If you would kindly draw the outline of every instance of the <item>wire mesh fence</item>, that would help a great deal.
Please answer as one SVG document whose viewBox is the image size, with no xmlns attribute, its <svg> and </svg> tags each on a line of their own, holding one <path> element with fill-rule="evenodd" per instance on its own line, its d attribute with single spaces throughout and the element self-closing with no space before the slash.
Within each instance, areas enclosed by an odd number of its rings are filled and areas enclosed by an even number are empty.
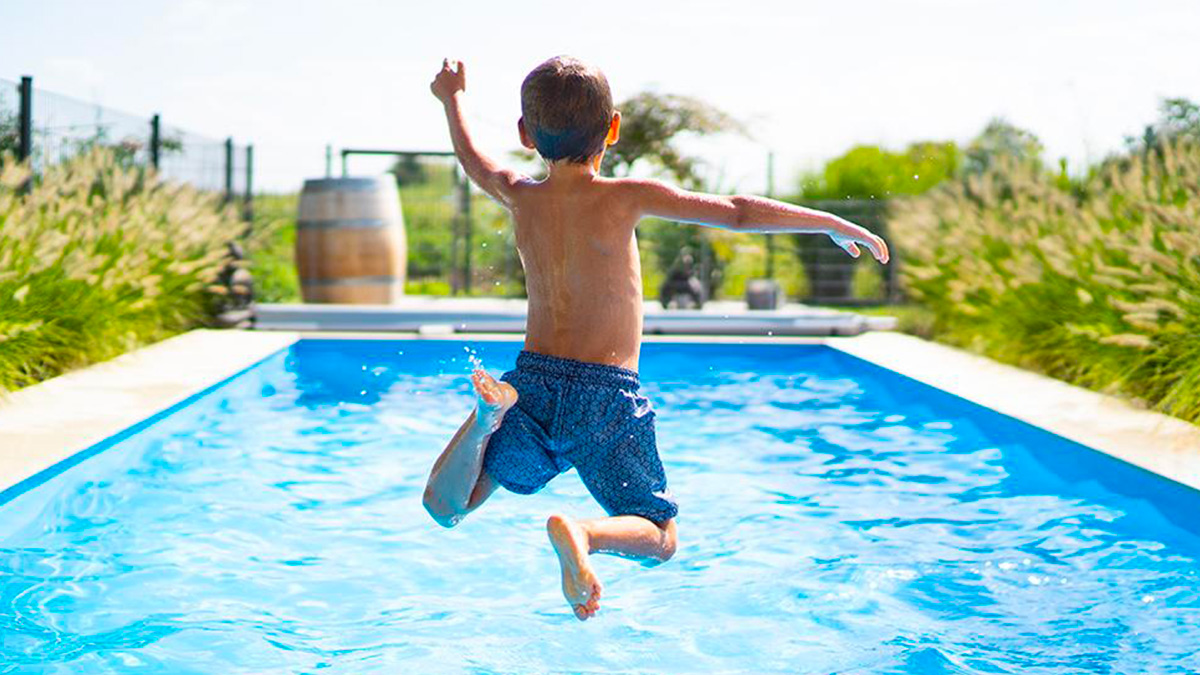
<svg viewBox="0 0 1200 675">
<path fill-rule="evenodd" d="M 140 116 L 72 97 L 31 87 L 24 93 L 22 83 L 0 78 L 0 151 L 26 155 L 35 173 L 95 148 L 105 148 L 113 152 L 120 163 L 132 166 L 155 166 L 166 180 L 186 183 L 204 191 L 221 192 L 230 197 L 246 194 L 252 179 L 246 165 L 247 147 L 193 133 L 179 127 L 159 124 L 157 116 Z M 21 134 L 23 130 L 29 134 L 29 148 L 22 148 Z"/>
<path fill-rule="evenodd" d="M 19 139 L 18 119 L 19 115 L 19 100 L 17 83 L 0 78 L 0 155 L 5 153 L 14 154 L 18 153 Z"/>
<path fill-rule="evenodd" d="M 257 257 L 254 263 L 265 301 L 298 301 L 300 296 L 293 262 L 298 194 L 254 194 L 252 148 L 161 123 L 157 116 L 141 116 L 30 87 L 11 80 L 0 79 L 0 152 L 26 153 L 36 171 L 96 147 L 107 147 L 128 165 L 156 166 L 162 177 L 239 201 L 255 235 L 247 243 Z M 524 296 L 524 279 L 509 214 L 465 180 L 454 156 L 445 152 L 344 151 L 342 167 L 347 170 L 347 153 L 376 154 L 374 169 L 385 168 L 395 176 L 407 233 L 407 292 L 414 294 Z M 740 299 L 750 279 L 770 277 L 779 282 L 788 298 L 818 304 L 880 304 L 897 300 L 894 271 L 867 260 L 854 260 L 820 236 L 774 237 L 769 246 L 765 237 L 734 235 L 666 222 L 649 222 L 638 229 L 646 298 L 657 298 L 660 285 L 686 252 L 698 262 L 697 270 L 709 298 Z M 814 204 L 886 235 L 887 207 L 883 201 L 851 201 Z"/>
<path fill-rule="evenodd" d="M 408 238 L 408 287 L 411 293 L 477 293 L 493 295 L 519 296 L 524 294 L 523 275 L 515 247 L 509 213 L 466 182 L 453 156 L 406 154 L 398 157 L 390 171 L 396 176 Z"/>
</svg>

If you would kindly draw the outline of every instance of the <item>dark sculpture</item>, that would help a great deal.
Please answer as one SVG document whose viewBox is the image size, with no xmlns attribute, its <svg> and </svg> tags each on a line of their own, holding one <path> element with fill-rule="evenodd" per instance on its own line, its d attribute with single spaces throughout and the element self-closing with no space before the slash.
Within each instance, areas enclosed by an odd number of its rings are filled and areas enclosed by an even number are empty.
<svg viewBox="0 0 1200 675">
<path fill-rule="evenodd" d="M 664 309 L 700 309 L 708 298 L 703 285 L 695 273 L 693 259 L 689 250 L 685 248 L 677 259 L 660 288 L 660 301 Z"/>
</svg>

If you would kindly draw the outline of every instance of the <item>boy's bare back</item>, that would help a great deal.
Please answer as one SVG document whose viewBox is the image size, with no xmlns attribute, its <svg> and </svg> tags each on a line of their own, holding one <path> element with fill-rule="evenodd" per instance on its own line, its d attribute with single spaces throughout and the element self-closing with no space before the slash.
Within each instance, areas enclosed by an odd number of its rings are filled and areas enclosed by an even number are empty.
<svg viewBox="0 0 1200 675">
<path fill-rule="evenodd" d="M 625 181 L 596 176 L 590 167 L 557 166 L 543 182 L 524 181 L 513 187 L 511 204 L 517 245 L 525 269 L 528 306 L 526 349 L 541 353 L 584 361 L 614 365 L 636 370 L 642 329 L 642 278 L 634 228 L 642 214 L 631 186 Z"/>
<path fill-rule="evenodd" d="M 471 180 L 513 213 L 517 245 L 525 272 L 528 307 L 526 350 L 554 356 L 637 370 L 643 319 L 642 278 L 634 228 L 645 215 L 745 232 L 806 232 L 827 234 L 853 257 L 859 256 L 858 244 L 865 245 L 880 262 L 888 261 L 887 245 L 879 237 L 834 215 L 760 197 L 715 195 L 686 191 L 658 181 L 608 178 L 598 175 L 605 148 L 619 141 L 620 113 L 612 110 L 591 132 L 598 143 L 595 154 L 567 159 L 545 157 L 546 140 L 528 127 L 524 117 L 517 123 L 522 145 L 538 151 L 548 163 L 548 177 L 539 181 L 502 167 L 475 149 L 462 114 L 461 94 L 465 91 L 465 66 L 446 61 L 430 88 L 445 106 L 455 152 Z"/>
</svg>

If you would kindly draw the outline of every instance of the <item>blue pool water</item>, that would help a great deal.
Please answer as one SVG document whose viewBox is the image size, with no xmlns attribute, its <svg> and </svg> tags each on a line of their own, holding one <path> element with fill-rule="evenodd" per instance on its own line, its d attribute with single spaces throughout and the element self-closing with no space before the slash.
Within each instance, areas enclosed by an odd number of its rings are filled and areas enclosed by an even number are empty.
<svg viewBox="0 0 1200 675">
<path fill-rule="evenodd" d="M 560 598 L 557 566 L 542 529 L 547 514 L 601 515 L 572 472 L 530 498 L 500 492 L 455 530 L 441 530 L 424 514 L 420 497 L 428 467 L 472 405 L 462 341 L 304 341 L 0 506 L 0 672 L 290 673 L 295 672 L 812 672 L 816 673 L 1185 672 L 1200 669 L 1200 544 L 1197 493 L 823 346 L 647 344 L 643 353 L 644 390 L 658 408 L 660 453 L 681 508 L 678 556 L 658 568 L 607 556 L 595 558 L 607 591 L 600 617 L 581 625 Z M 519 347 L 515 343 L 471 343 L 494 373 L 509 368 Z"/>
</svg>

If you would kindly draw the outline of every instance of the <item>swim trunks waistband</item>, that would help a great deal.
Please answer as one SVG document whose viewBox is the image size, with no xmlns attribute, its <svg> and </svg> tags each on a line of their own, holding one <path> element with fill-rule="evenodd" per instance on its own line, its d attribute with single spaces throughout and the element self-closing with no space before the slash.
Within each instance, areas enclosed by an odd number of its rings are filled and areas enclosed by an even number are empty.
<svg viewBox="0 0 1200 675">
<path fill-rule="evenodd" d="M 589 384 L 637 389 L 640 385 L 638 372 L 617 366 L 587 362 L 522 350 L 516 360 L 517 368 L 559 377 L 576 379 Z"/>
</svg>

